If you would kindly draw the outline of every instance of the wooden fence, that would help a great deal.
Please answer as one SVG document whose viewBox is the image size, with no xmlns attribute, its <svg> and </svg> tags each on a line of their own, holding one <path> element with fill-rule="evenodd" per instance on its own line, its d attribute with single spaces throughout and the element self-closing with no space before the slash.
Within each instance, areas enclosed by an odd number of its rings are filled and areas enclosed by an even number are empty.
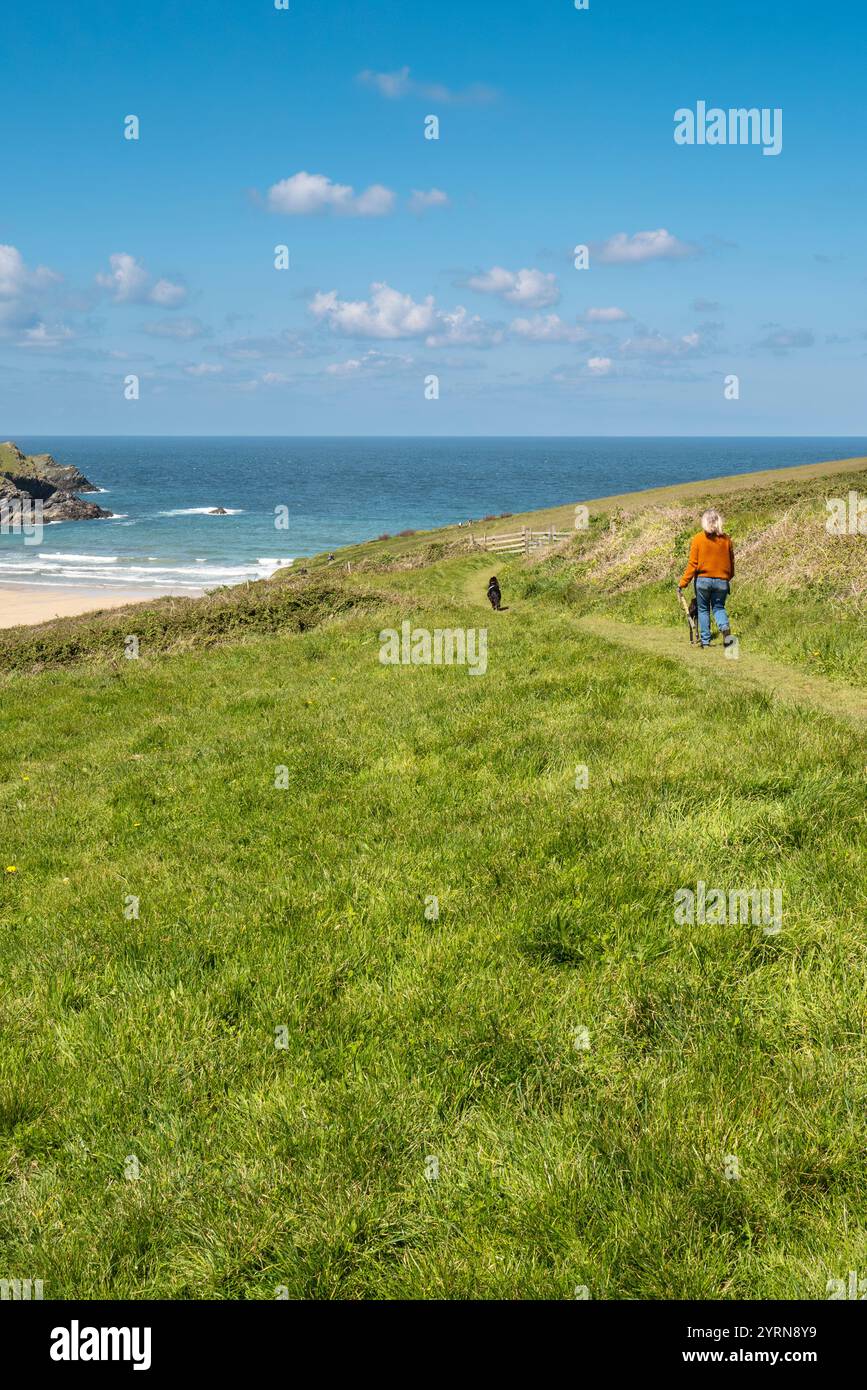
<svg viewBox="0 0 867 1390">
<path fill-rule="evenodd" d="M 529 554 L 533 551 L 548 548 L 569 537 L 570 532 L 558 531 L 552 526 L 546 530 L 534 530 L 525 527 L 515 532 L 470 537 L 474 543 L 484 549 L 495 553 L 512 554 L 524 553 Z"/>
</svg>

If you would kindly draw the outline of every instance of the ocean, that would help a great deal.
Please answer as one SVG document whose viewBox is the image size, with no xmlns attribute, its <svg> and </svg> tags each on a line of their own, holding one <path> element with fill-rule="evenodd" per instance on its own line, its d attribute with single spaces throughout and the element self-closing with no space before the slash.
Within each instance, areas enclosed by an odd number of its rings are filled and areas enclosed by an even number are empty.
<svg viewBox="0 0 867 1390">
<path fill-rule="evenodd" d="M 27 544 L 21 535 L 0 535 L 0 584 L 194 590 L 263 577 L 294 560 L 383 534 L 538 508 L 676 482 L 867 454 L 867 438 L 444 438 L 26 437 L 14 440 L 27 454 L 50 452 L 59 464 L 76 464 L 103 493 L 83 495 L 116 513 L 111 520 L 58 523 L 45 528 L 40 545 Z M 288 529 L 275 528 L 275 508 L 287 508 Z M 206 512 L 220 505 L 230 515 L 210 516 Z"/>
</svg>

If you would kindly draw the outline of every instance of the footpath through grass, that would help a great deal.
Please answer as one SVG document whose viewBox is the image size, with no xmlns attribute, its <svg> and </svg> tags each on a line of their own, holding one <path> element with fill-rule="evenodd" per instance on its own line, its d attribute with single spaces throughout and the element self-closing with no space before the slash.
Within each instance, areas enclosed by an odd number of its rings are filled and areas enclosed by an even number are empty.
<svg viewBox="0 0 867 1390">
<path fill-rule="evenodd" d="M 688 644 L 684 633 L 645 624 L 630 624 L 587 615 L 577 620 L 582 629 L 604 640 L 624 645 L 641 653 L 688 664 L 693 679 L 698 685 L 695 698 L 710 703 L 721 697 L 725 699 L 730 688 L 752 690 L 786 704 L 804 705 L 840 718 L 851 718 L 861 723 L 867 719 L 867 691 L 833 682 L 812 673 L 800 672 L 787 665 L 738 646 L 730 649 L 731 660 L 722 660 L 724 653 L 720 642 L 706 650 L 696 644 Z M 785 717 L 785 710 L 780 710 L 779 717 Z"/>
<path fill-rule="evenodd" d="M 824 1298 L 827 1280 L 867 1266 L 863 1185 L 867 1093 L 863 724 L 729 682 L 715 700 L 685 662 L 605 640 L 575 619 L 601 605 L 578 581 L 575 556 L 505 570 L 510 613 L 482 615 L 486 561 L 458 555 L 412 571 L 381 567 L 343 580 L 340 616 L 324 618 L 309 590 L 266 618 L 249 598 L 242 642 L 221 617 L 205 643 L 170 640 L 161 622 L 135 662 L 112 650 L 104 620 L 79 625 L 73 661 L 56 661 L 51 627 L 2 688 L 0 922 L 0 1241 L 3 1278 L 42 1278 L 47 1297 L 273 1298 L 281 1285 L 295 1298 L 575 1298 Z M 416 628 L 488 626 L 488 669 L 381 665 L 379 631 L 408 617 Z M 756 922 L 678 925 L 674 894 L 701 881 L 710 887 L 782 891 L 782 931 L 770 935 Z M 614 593 L 608 621 L 626 616 Z"/>
</svg>

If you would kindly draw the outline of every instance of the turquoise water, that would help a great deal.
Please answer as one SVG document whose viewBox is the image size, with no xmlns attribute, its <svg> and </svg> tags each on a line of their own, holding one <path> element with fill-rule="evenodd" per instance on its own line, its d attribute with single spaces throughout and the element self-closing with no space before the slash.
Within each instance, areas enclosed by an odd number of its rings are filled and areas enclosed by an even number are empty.
<svg viewBox="0 0 867 1390">
<path fill-rule="evenodd" d="M 22 536 L 0 535 L 0 583 L 191 589 L 261 577 L 292 560 L 389 532 L 430 527 L 692 479 L 794 465 L 867 453 L 866 439 L 514 438 L 191 438 L 27 437 L 15 440 L 28 453 L 50 452 L 60 464 L 75 464 L 105 493 L 91 498 L 116 513 L 114 519 L 47 526 L 39 545 L 25 544 Z M 288 529 L 275 528 L 275 507 L 288 509 Z M 232 514 L 216 518 L 205 513 L 216 505 Z"/>
</svg>

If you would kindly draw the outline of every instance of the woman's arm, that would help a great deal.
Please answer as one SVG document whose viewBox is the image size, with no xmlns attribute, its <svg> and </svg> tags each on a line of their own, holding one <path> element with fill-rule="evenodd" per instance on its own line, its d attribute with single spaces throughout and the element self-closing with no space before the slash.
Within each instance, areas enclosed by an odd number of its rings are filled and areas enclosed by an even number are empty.
<svg viewBox="0 0 867 1390">
<path fill-rule="evenodd" d="M 691 543 L 688 562 L 678 587 L 682 589 L 688 585 L 697 573 L 699 566 L 698 549 L 699 551 L 699 536 L 695 536 Z"/>
</svg>

